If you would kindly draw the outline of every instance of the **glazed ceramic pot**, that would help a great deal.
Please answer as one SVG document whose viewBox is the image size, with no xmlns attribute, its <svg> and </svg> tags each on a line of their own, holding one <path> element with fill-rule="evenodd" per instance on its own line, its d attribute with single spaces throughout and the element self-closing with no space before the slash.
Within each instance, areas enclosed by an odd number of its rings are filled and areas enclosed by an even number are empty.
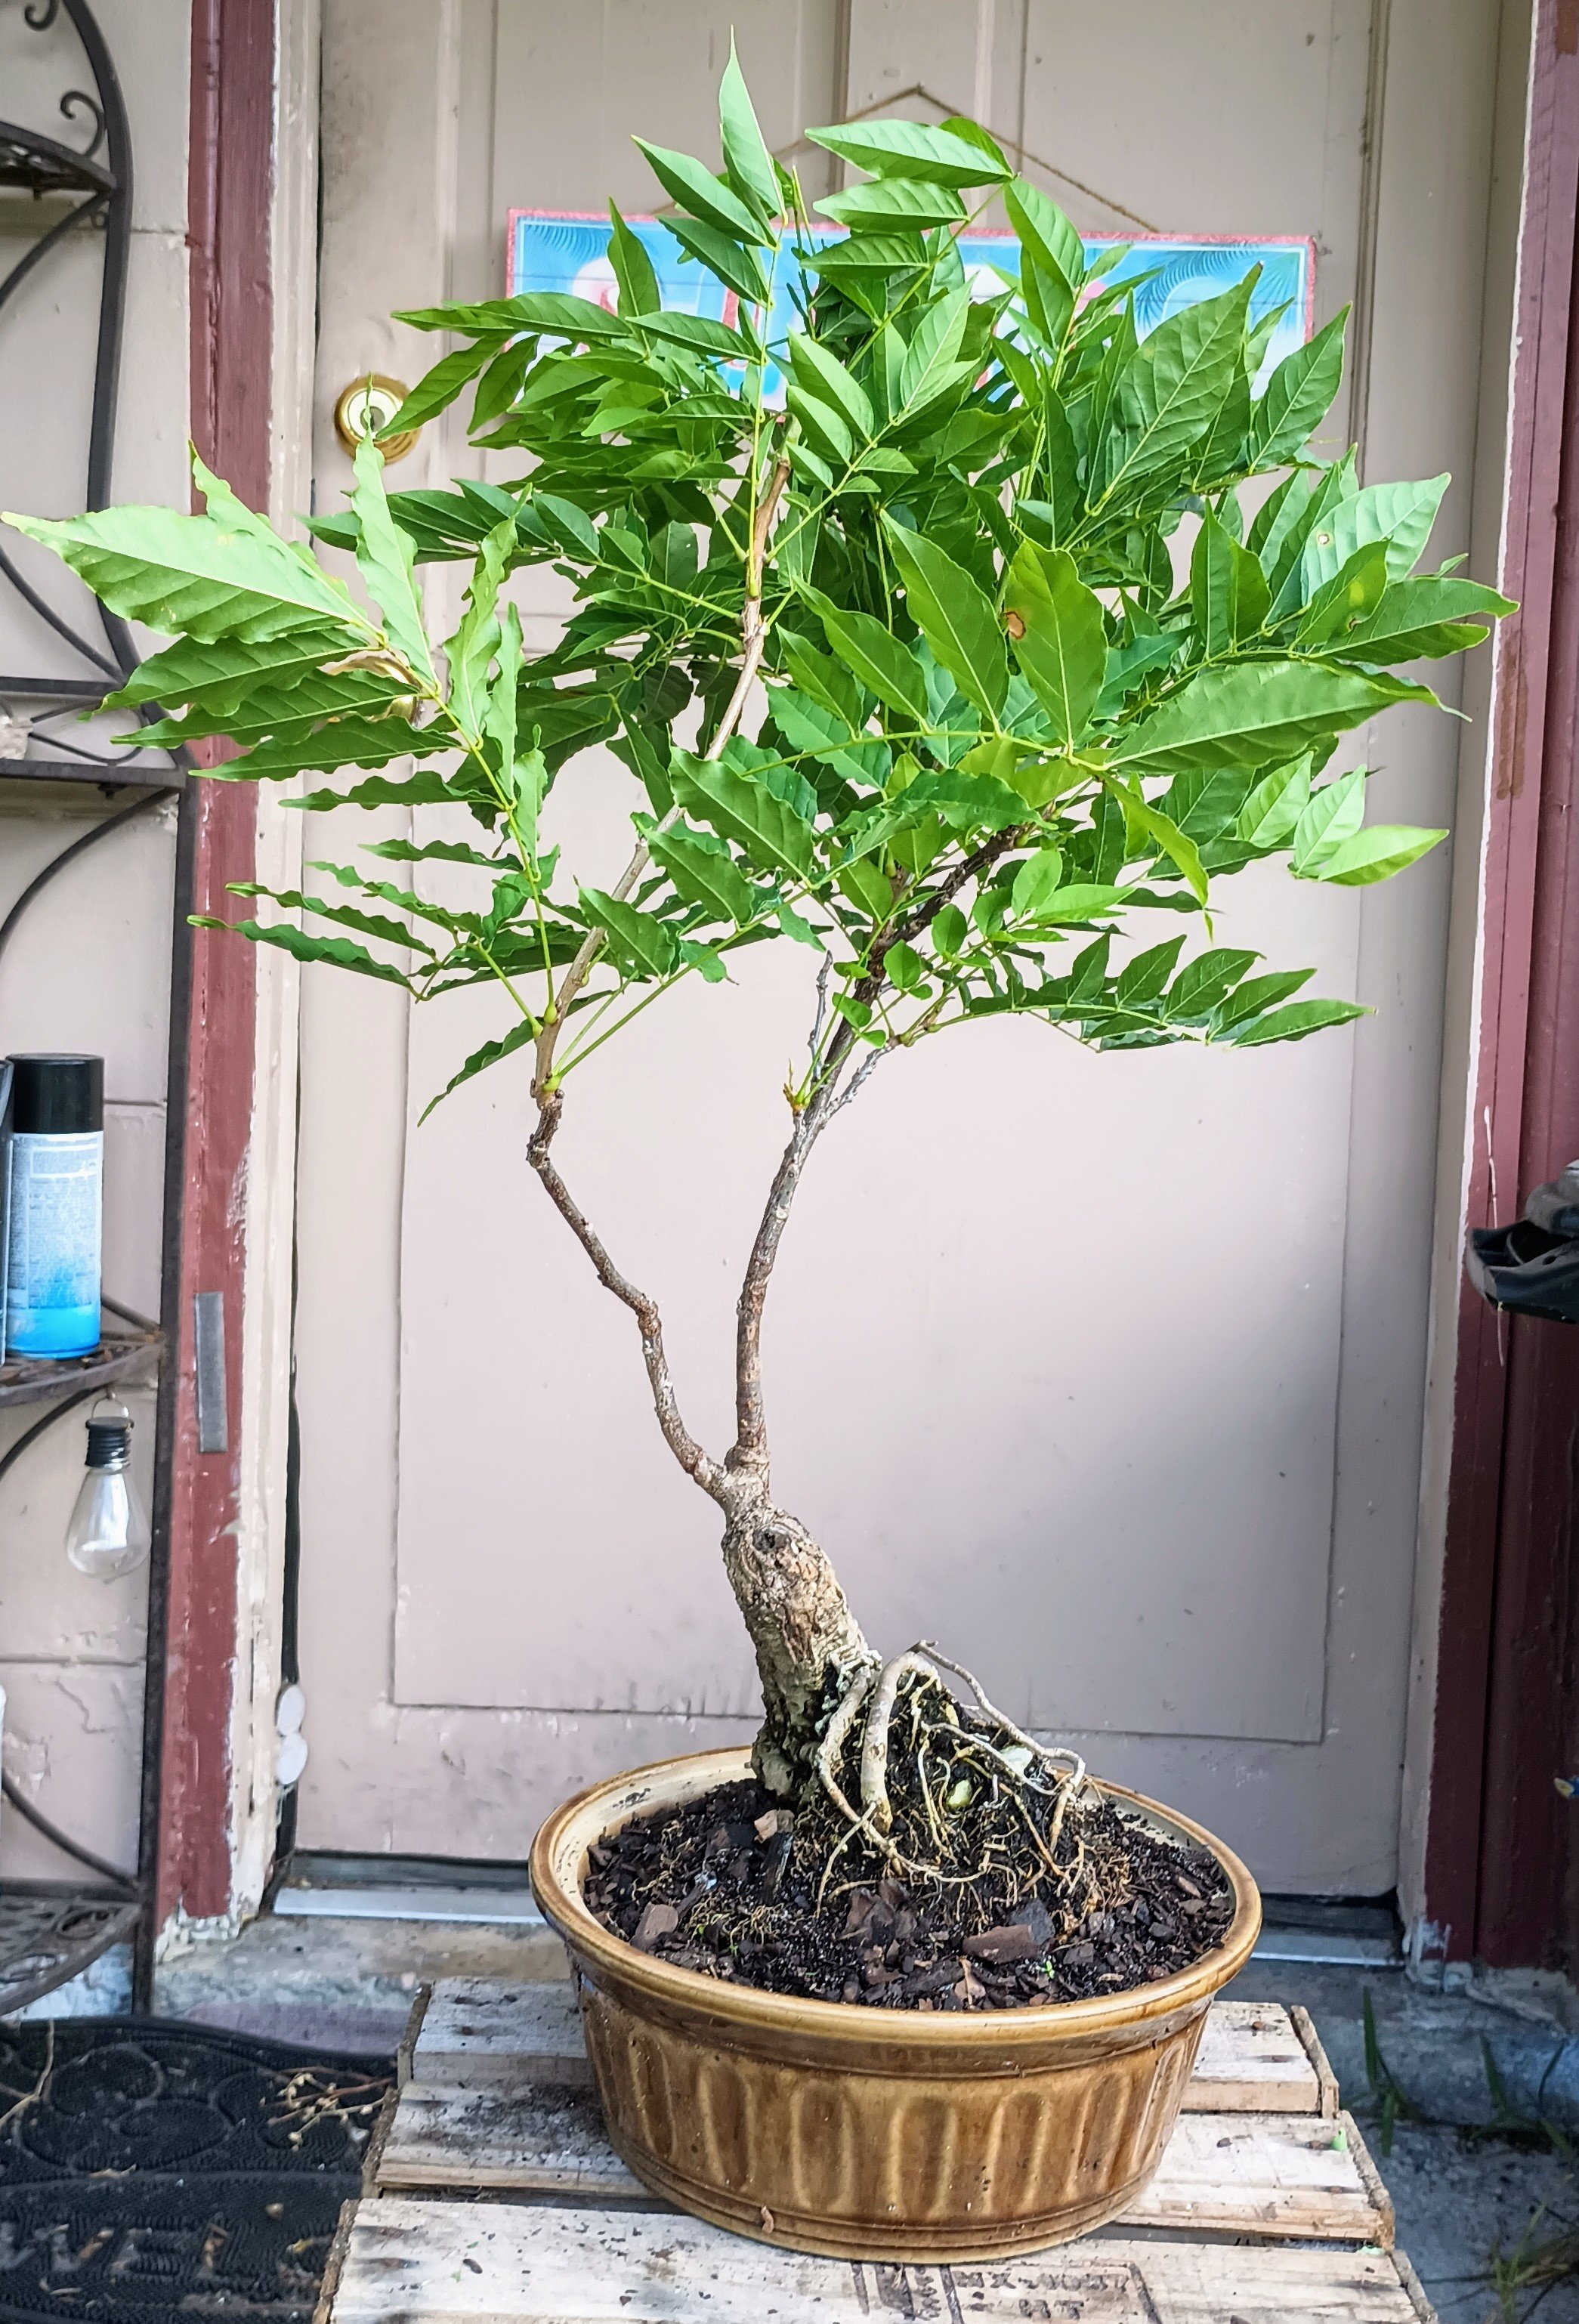
<svg viewBox="0 0 1579 2324">
<path fill-rule="evenodd" d="M 1212 1997 L 1245 1963 L 1260 1927 L 1259 1894 L 1244 1866 L 1199 1826 L 1116 1785 L 1103 1789 L 1159 1831 L 1209 1849 L 1231 1880 L 1236 1909 L 1222 1943 L 1183 1973 L 1113 1997 L 1003 2010 L 925 2013 L 796 1998 L 719 1981 L 641 1952 L 595 1919 L 581 1894 L 591 1846 L 635 1816 L 678 1805 L 749 1775 L 749 1754 L 737 1748 L 670 1760 L 594 1785 L 549 1817 L 533 1843 L 531 1877 L 540 1908 L 567 1944 L 579 1984 L 587 2048 L 613 2146 L 649 2189 L 703 2219 L 755 2238 L 837 2257 L 921 2262 L 984 2258 L 1065 2241 L 1123 2212 L 1155 2168 L 1174 2126 Z"/>
</svg>

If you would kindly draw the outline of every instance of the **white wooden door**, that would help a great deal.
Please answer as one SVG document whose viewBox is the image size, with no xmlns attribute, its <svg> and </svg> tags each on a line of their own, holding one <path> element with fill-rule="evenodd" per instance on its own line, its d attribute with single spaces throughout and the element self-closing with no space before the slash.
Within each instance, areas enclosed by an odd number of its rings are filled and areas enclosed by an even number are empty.
<svg viewBox="0 0 1579 2324">
<path fill-rule="evenodd" d="M 1394 888 L 1338 893 L 1250 876 L 1225 890 L 1221 937 L 1320 969 L 1319 988 L 1373 1005 L 1361 1028 L 1272 1053 L 1090 1056 L 1032 1024 L 998 1026 L 888 1065 L 817 1155 L 780 1263 L 766 1346 L 779 1491 L 832 1550 L 869 1633 L 888 1646 L 938 1637 L 1022 1720 L 1077 1740 L 1101 1768 L 1205 1818 L 1277 1888 L 1375 1892 L 1393 1879 L 1418 1464 L 1448 862 L 1441 855 Z M 733 20 L 771 143 L 882 100 L 984 119 L 1088 230 L 1313 235 L 1318 321 L 1352 300 L 1362 314 L 1351 420 L 1372 475 L 1456 471 L 1435 547 L 1466 545 L 1497 11 L 1482 0 L 1392 0 L 1385 60 L 1368 0 L 1119 0 L 1097 12 L 1075 0 L 326 0 L 318 505 L 337 504 L 348 472 L 326 421 L 339 388 L 370 367 L 411 380 L 434 352 L 387 310 L 497 288 L 510 207 L 642 208 L 651 192 L 630 133 L 711 155 L 715 91 Z M 298 1337 L 301 1442 L 301 1655 L 312 1749 L 299 1821 L 303 1845 L 518 1858 L 551 1801 L 605 1770 L 752 1732 L 753 1670 L 716 1558 L 716 1511 L 675 1470 L 654 1431 L 633 1333 L 529 1177 L 525 1069 L 472 1084 L 419 1130 L 417 1114 L 496 1015 L 485 997 L 410 1013 L 402 998 L 319 971 L 304 977 Z M 733 1290 L 786 1124 L 777 1085 L 810 1010 L 806 956 L 790 947 L 647 1017 L 574 1084 L 558 1158 L 624 1268 L 660 1298 L 691 1425 L 724 1437 Z M 1457 732 L 1417 714 L 1362 737 L 1384 818 L 1448 819 Z M 596 864 L 622 862 L 623 770 L 580 761 L 560 810 Z M 397 481 L 414 484 L 478 467 L 455 429 L 429 429 Z M 543 644 L 562 611 L 540 581 L 522 600 Z"/>
</svg>

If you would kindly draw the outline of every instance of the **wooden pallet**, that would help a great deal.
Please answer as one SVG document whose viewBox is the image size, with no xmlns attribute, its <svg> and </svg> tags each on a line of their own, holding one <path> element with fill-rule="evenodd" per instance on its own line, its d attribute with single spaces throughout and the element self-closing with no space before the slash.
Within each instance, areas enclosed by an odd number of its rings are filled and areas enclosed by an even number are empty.
<svg viewBox="0 0 1579 2324">
<path fill-rule="evenodd" d="M 573 1989 L 568 1983 L 514 1987 L 455 1979 L 420 1992 L 400 2059 L 400 2078 L 369 2150 L 362 2199 L 344 2212 L 315 2324 L 354 2324 L 397 2314 L 403 2324 L 853 2324 L 885 2312 L 944 2324 L 1054 2318 L 1106 2324 L 1436 2324 L 1410 2266 L 1393 2246 L 1392 2209 L 1304 2011 L 1230 2001 L 1213 2006 L 1178 2126 L 1155 2178 L 1123 2218 L 1074 2245 L 983 2267 L 854 2265 L 765 2248 L 680 2216 L 643 2190 L 608 2147 L 592 2086 Z"/>
</svg>

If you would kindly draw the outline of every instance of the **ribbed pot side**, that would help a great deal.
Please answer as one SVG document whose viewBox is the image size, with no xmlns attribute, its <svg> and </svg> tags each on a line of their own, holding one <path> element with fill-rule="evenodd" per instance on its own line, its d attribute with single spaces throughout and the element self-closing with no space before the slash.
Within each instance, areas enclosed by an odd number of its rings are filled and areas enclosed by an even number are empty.
<svg viewBox="0 0 1579 2324">
<path fill-rule="evenodd" d="M 1156 2167 L 1178 2113 L 1212 1996 L 1244 1965 L 1260 1926 L 1259 1893 L 1243 1865 L 1199 1826 L 1116 1785 L 1103 1788 L 1165 1831 L 1207 1847 L 1234 1886 L 1235 1914 L 1223 1943 L 1186 1972 L 1131 1992 L 1091 2000 L 980 2014 L 902 2011 L 805 2000 L 721 1983 L 639 1952 L 593 1918 L 581 1895 L 589 1847 L 638 1814 L 678 1804 L 748 1775 L 748 1753 L 731 1749 L 664 1762 L 593 1786 L 549 1817 L 533 1843 L 531 1877 L 541 1909 L 567 1943 L 578 1979 L 588 2048 L 612 2144 L 642 2183 L 691 2214 L 749 2236 L 821 2255 L 900 2262 L 980 2259 L 1062 2242 L 1124 2211 Z"/>
</svg>

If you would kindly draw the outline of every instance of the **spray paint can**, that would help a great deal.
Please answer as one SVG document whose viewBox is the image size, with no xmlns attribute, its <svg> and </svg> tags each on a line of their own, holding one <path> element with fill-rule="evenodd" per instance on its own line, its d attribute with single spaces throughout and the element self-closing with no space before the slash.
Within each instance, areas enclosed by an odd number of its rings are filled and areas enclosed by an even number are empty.
<svg viewBox="0 0 1579 2324">
<path fill-rule="evenodd" d="M 88 1353 L 99 1344 L 103 1150 L 103 1059 L 96 1056 L 22 1055 L 13 1056 L 13 1119 L 10 1160 L 11 1199 L 6 1267 L 6 1354 L 35 1358 L 69 1358 Z"/>
</svg>

